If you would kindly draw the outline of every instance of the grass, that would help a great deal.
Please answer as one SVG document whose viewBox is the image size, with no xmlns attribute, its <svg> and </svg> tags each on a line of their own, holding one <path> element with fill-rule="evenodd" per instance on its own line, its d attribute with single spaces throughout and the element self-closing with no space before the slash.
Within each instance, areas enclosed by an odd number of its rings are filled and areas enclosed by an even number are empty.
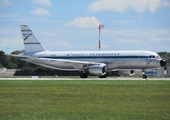
<svg viewBox="0 0 170 120">
<path fill-rule="evenodd" d="M 81 119 L 90 120 L 150 120 L 170 120 L 170 81 L 81 81 L 23 81 L 7 81 L 3 80 L 5 81 L 0 81 L 0 120 L 24 120 L 22 119 L 30 120 L 69 120 L 83 120 Z"/>
</svg>

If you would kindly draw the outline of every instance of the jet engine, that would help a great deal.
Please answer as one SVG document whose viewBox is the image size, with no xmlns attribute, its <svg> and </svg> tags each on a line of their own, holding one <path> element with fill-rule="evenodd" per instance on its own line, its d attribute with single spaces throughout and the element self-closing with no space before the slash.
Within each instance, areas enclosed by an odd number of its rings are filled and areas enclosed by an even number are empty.
<svg viewBox="0 0 170 120">
<path fill-rule="evenodd" d="M 135 73 L 135 71 L 133 70 L 118 70 L 118 74 L 125 76 L 133 76 Z"/>
<path fill-rule="evenodd" d="M 89 73 L 96 76 L 102 76 L 106 74 L 107 69 L 106 68 L 106 64 L 100 64 L 96 65 L 93 65 L 89 67 Z"/>
</svg>

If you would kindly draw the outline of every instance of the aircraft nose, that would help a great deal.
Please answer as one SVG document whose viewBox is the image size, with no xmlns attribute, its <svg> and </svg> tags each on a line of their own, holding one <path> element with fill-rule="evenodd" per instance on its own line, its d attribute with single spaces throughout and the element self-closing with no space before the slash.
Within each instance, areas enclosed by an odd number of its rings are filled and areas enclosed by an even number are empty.
<svg viewBox="0 0 170 120">
<path fill-rule="evenodd" d="M 163 67 L 166 65 L 166 61 L 162 59 L 160 62 L 160 66 Z"/>
</svg>

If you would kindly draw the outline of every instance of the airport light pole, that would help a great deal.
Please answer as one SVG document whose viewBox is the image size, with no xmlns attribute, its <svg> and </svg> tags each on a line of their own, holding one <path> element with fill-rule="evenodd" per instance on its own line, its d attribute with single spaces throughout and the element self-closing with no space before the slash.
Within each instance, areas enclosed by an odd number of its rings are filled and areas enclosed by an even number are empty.
<svg viewBox="0 0 170 120">
<path fill-rule="evenodd" d="M 98 26 L 99 32 L 99 44 L 98 42 L 99 52 L 101 47 L 100 37 L 101 29 L 103 29 L 104 25 L 103 24 L 99 24 L 99 28 Z"/>
</svg>

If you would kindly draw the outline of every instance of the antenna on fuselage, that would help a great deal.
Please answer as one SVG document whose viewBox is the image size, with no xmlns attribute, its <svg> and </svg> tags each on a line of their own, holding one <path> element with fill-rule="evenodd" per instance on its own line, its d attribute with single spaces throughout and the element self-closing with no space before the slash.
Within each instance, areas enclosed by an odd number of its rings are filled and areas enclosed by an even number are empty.
<svg viewBox="0 0 170 120">
<path fill-rule="evenodd" d="M 101 29 L 105 28 L 104 27 L 104 25 L 103 24 L 99 24 L 99 28 L 98 26 L 99 32 L 99 40 L 98 44 L 99 50 L 100 51 L 101 46 L 100 37 Z"/>
</svg>

